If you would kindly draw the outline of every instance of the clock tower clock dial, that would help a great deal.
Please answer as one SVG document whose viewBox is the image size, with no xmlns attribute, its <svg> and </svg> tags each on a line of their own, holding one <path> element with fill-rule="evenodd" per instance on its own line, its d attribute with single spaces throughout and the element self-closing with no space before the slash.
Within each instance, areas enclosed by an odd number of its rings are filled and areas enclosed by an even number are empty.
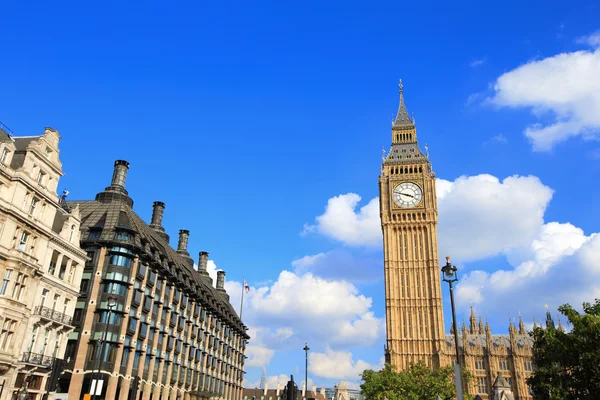
<svg viewBox="0 0 600 400">
<path fill-rule="evenodd" d="M 412 182 L 405 182 L 396 186 L 393 192 L 393 199 L 396 205 L 403 208 L 411 208 L 417 206 L 421 202 L 422 198 L 422 191 L 420 187 L 416 184 Z"/>
<path fill-rule="evenodd" d="M 383 160 L 379 180 L 381 221 L 383 234 L 386 311 L 386 361 L 401 370 L 409 367 L 410 363 L 423 361 L 431 367 L 439 368 L 445 343 L 439 262 L 437 247 L 437 207 L 435 191 L 435 178 L 428 156 L 421 151 L 418 143 L 414 119 L 409 117 L 404 101 L 402 84 L 400 84 L 400 103 L 397 115 L 392 125 L 392 146 Z"/>
</svg>

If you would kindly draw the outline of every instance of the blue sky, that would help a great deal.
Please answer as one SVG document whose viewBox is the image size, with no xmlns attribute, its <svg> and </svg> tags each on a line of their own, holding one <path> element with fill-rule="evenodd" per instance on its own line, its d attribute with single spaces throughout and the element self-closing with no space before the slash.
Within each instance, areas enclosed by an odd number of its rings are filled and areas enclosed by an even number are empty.
<svg viewBox="0 0 600 400">
<path fill-rule="evenodd" d="M 61 131 L 61 157 L 66 175 L 59 186 L 71 192 L 70 199 L 89 199 L 109 184 L 114 159 L 125 159 L 131 163 L 127 186 L 139 214 L 149 220 L 153 200 L 166 202 L 164 225 L 173 238 L 179 229 L 190 229 L 190 253 L 207 250 L 218 268 L 226 270 L 229 289 L 237 292 L 244 276 L 253 288 L 243 314 L 254 335 L 247 376 L 248 386 L 258 382 L 264 365 L 272 383 L 281 374 L 303 375 L 304 341 L 312 348 L 310 379 L 318 385 L 330 386 L 341 379 L 358 382 L 356 370 L 379 363 L 384 341 L 381 248 L 377 236 L 377 183 L 382 147 L 390 147 L 390 121 L 397 107 L 397 79 L 404 80 L 407 108 L 415 114 L 421 146 L 427 144 L 444 196 L 440 198 L 440 252 L 450 251 L 463 273 L 463 291 L 458 291 L 461 316 L 471 304 L 491 321 L 494 332 L 505 333 L 509 317 L 522 313 L 528 324 L 547 302 L 551 307 L 600 293 L 590 282 L 597 272 L 588 262 L 598 249 L 595 239 L 600 217 L 597 211 L 600 113 L 600 36 L 593 35 L 599 28 L 600 5 L 594 2 L 506 2 L 493 6 L 473 3 L 329 2 L 224 2 L 217 4 L 146 2 L 56 3 L 3 4 L 0 120 L 18 135 L 40 134 L 47 125 Z M 582 280 L 555 292 L 550 285 L 564 282 L 562 272 L 580 268 Z M 475 251 L 473 242 L 482 237 L 490 239 Z M 290 296 L 294 288 L 306 288 L 307 292 Z M 449 224 L 467 218 L 472 224 Z M 284 311 L 276 304 L 290 304 Z"/>
</svg>

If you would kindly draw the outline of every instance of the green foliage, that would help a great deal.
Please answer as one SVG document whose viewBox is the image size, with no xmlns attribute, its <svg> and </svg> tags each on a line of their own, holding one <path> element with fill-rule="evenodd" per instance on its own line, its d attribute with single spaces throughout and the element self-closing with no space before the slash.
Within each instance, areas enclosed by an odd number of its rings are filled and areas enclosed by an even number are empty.
<svg viewBox="0 0 600 400">
<path fill-rule="evenodd" d="M 536 399 L 569 400 L 587 400 L 598 399 L 600 392 L 600 299 L 596 299 L 595 304 L 583 303 L 583 314 L 579 313 L 567 304 L 559 307 L 559 311 L 567 317 L 573 328 L 570 332 L 563 332 L 551 326 L 544 329 L 537 327 L 531 334 L 534 340 L 533 356 L 534 374 L 526 381 L 533 389 Z"/>
<path fill-rule="evenodd" d="M 453 399 L 456 395 L 454 384 L 454 374 L 453 367 L 449 366 L 433 370 L 427 367 L 422 361 L 400 372 L 394 371 L 394 367 L 388 364 L 380 371 L 366 370 L 362 373 L 361 393 L 369 400 L 436 400 L 438 395 L 443 399 Z M 463 371 L 463 382 L 471 377 L 468 372 Z"/>
</svg>

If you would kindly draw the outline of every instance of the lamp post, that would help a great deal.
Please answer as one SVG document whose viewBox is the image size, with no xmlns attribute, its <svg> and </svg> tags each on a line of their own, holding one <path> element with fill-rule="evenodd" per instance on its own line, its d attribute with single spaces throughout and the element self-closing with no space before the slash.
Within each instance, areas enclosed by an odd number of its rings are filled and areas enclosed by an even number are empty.
<svg viewBox="0 0 600 400">
<path fill-rule="evenodd" d="M 28 383 L 26 380 L 23 384 L 23 386 L 18 390 L 17 395 L 17 399 L 20 400 L 26 400 L 29 395 L 28 387 Z"/>
<path fill-rule="evenodd" d="M 458 400 L 463 400 L 463 394 L 462 379 L 461 372 L 462 374 L 460 359 L 458 339 L 458 332 L 456 320 L 455 306 L 454 302 L 453 283 L 458 281 L 457 274 L 457 268 L 450 263 L 450 256 L 446 256 L 446 265 L 441 269 L 443 276 L 443 281 L 448 282 L 449 286 L 451 303 L 453 327 L 455 343 L 456 359 L 457 364 L 455 366 L 455 382 Z"/>
<path fill-rule="evenodd" d="M 106 337 L 108 329 L 108 325 L 110 324 L 110 320 L 112 309 L 116 306 L 117 300 L 115 296 L 111 294 L 107 298 L 107 305 L 108 309 L 106 322 L 105 324 L 105 328 L 102 334 L 101 338 L 99 342 L 99 352 L 97 356 L 96 366 L 97 366 L 98 377 L 102 376 L 101 375 L 101 364 L 100 364 L 104 348 L 104 342 L 106 341 Z M 91 382 L 92 400 L 96 400 L 96 394 L 98 390 L 99 379 L 97 378 L 94 386 L 94 379 L 95 373 L 93 373 Z"/>
<path fill-rule="evenodd" d="M 310 349 L 307 344 L 308 343 L 305 343 L 305 347 L 303 349 L 305 352 L 305 395 L 305 397 L 307 392 L 308 394 L 308 382 L 307 378 L 308 374 L 308 352 Z"/>
</svg>

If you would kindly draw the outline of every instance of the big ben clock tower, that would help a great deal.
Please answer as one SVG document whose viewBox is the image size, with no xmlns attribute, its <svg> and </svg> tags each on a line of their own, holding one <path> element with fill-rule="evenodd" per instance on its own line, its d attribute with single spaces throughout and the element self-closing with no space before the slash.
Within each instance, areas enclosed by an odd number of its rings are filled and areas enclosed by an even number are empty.
<svg viewBox="0 0 600 400">
<path fill-rule="evenodd" d="M 396 118 L 392 124 L 392 145 L 387 155 L 383 159 L 379 184 L 380 212 L 383 234 L 386 307 L 386 332 L 387 342 L 386 361 L 400 370 L 405 369 L 412 362 L 424 361 L 428 366 L 435 368 L 440 366 L 439 353 L 445 336 L 444 332 L 439 260 L 437 246 L 437 207 L 435 187 L 435 175 L 432 171 L 429 159 L 419 148 L 414 120 L 409 117 L 404 101 L 402 80 L 399 85 L 400 102 Z"/>
</svg>

